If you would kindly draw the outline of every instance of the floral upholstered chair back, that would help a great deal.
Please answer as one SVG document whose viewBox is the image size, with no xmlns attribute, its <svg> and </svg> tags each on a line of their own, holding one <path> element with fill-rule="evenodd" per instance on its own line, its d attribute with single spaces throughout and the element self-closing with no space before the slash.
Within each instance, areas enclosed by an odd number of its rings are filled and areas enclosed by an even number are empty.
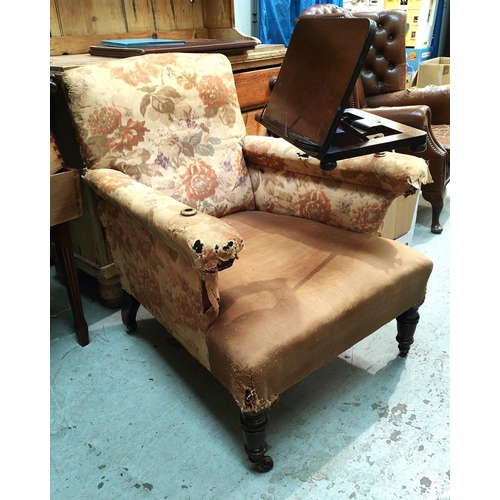
<svg viewBox="0 0 500 500">
<path fill-rule="evenodd" d="M 242 141 L 245 134 L 245 127 L 240 111 L 230 63 L 225 56 L 218 54 L 180 54 L 170 53 L 112 61 L 96 66 L 73 69 L 71 83 L 67 85 L 71 112 L 82 137 L 82 155 L 87 168 L 111 168 L 121 171 L 137 181 L 158 190 L 196 209 L 218 217 L 234 212 L 254 209 L 254 198 L 251 184 L 242 153 Z"/>
</svg>

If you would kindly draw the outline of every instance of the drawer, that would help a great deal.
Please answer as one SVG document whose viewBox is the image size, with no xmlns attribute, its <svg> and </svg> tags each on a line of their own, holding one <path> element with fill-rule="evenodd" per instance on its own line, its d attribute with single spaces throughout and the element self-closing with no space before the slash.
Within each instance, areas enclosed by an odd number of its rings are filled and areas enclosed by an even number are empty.
<svg viewBox="0 0 500 500">
<path fill-rule="evenodd" d="M 50 226 L 73 220 L 83 215 L 82 195 L 81 197 L 79 170 L 65 167 L 64 169 L 50 176 Z"/>
<path fill-rule="evenodd" d="M 240 106 L 241 110 L 244 111 L 263 107 L 268 101 L 271 94 L 271 90 L 269 86 L 270 80 L 278 75 L 281 66 L 277 66 L 255 70 L 239 72 L 234 73 L 234 78 Z"/>
</svg>

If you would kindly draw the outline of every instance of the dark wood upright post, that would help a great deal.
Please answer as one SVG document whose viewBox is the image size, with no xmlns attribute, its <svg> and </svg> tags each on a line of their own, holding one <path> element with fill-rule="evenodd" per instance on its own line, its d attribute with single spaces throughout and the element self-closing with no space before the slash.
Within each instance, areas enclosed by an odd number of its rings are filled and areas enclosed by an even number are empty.
<svg viewBox="0 0 500 500">
<path fill-rule="evenodd" d="M 77 338 L 78 343 L 82 346 L 89 344 L 89 336 L 88 327 L 84 315 L 79 286 L 76 266 L 74 258 L 68 223 L 64 222 L 53 226 L 50 229 L 51 240 L 54 242 L 59 262 L 60 263 L 64 282 L 67 291 L 74 322 L 74 328 Z"/>
</svg>

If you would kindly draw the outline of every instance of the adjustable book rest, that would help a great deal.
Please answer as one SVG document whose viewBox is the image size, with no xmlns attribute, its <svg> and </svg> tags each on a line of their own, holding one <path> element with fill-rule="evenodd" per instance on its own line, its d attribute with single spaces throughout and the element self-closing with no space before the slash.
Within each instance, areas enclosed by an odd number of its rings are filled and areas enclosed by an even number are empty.
<svg viewBox="0 0 500 500">
<path fill-rule="evenodd" d="M 336 165 L 337 160 L 408 147 L 415 151 L 425 150 L 426 132 L 353 108 L 345 109 L 376 31 L 376 24 L 368 18 L 342 18 L 323 16 L 309 16 L 298 20 L 268 104 L 256 120 L 273 133 L 289 142 L 309 155 L 319 159 L 323 170 L 332 170 Z"/>
</svg>

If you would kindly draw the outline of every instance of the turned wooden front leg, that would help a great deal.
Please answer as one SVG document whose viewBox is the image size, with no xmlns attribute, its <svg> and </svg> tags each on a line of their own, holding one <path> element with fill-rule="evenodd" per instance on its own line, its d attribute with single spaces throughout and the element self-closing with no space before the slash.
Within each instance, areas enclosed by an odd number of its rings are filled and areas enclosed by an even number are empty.
<svg viewBox="0 0 500 500">
<path fill-rule="evenodd" d="M 397 322 L 397 329 L 398 333 L 396 337 L 401 357 L 405 357 L 414 341 L 414 334 L 420 318 L 418 311 L 419 307 L 422 305 L 423 301 L 421 301 L 408 310 L 403 313 L 396 318 Z"/>
<path fill-rule="evenodd" d="M 122 303 L 121 310 L 121 315 L 122 321 L 129 331 L 135 331 L 137 327 L 136 317 L 140 304 L 133 296 L 125 291 L 123 291 Z"/>
<path fill-rule="evenodd" d="M 266 472 L 272 469 L 273 465 L 272 457 L 265 455 L 267 448 L 266 440 L 268 424 L 268 414 L 266 409 L 254 413 L 240 412 L 240 426 L 243 432 L 245 443 L 245 450 L 251 463 L 257 466 L 260 472 Z"/>
</svg>

